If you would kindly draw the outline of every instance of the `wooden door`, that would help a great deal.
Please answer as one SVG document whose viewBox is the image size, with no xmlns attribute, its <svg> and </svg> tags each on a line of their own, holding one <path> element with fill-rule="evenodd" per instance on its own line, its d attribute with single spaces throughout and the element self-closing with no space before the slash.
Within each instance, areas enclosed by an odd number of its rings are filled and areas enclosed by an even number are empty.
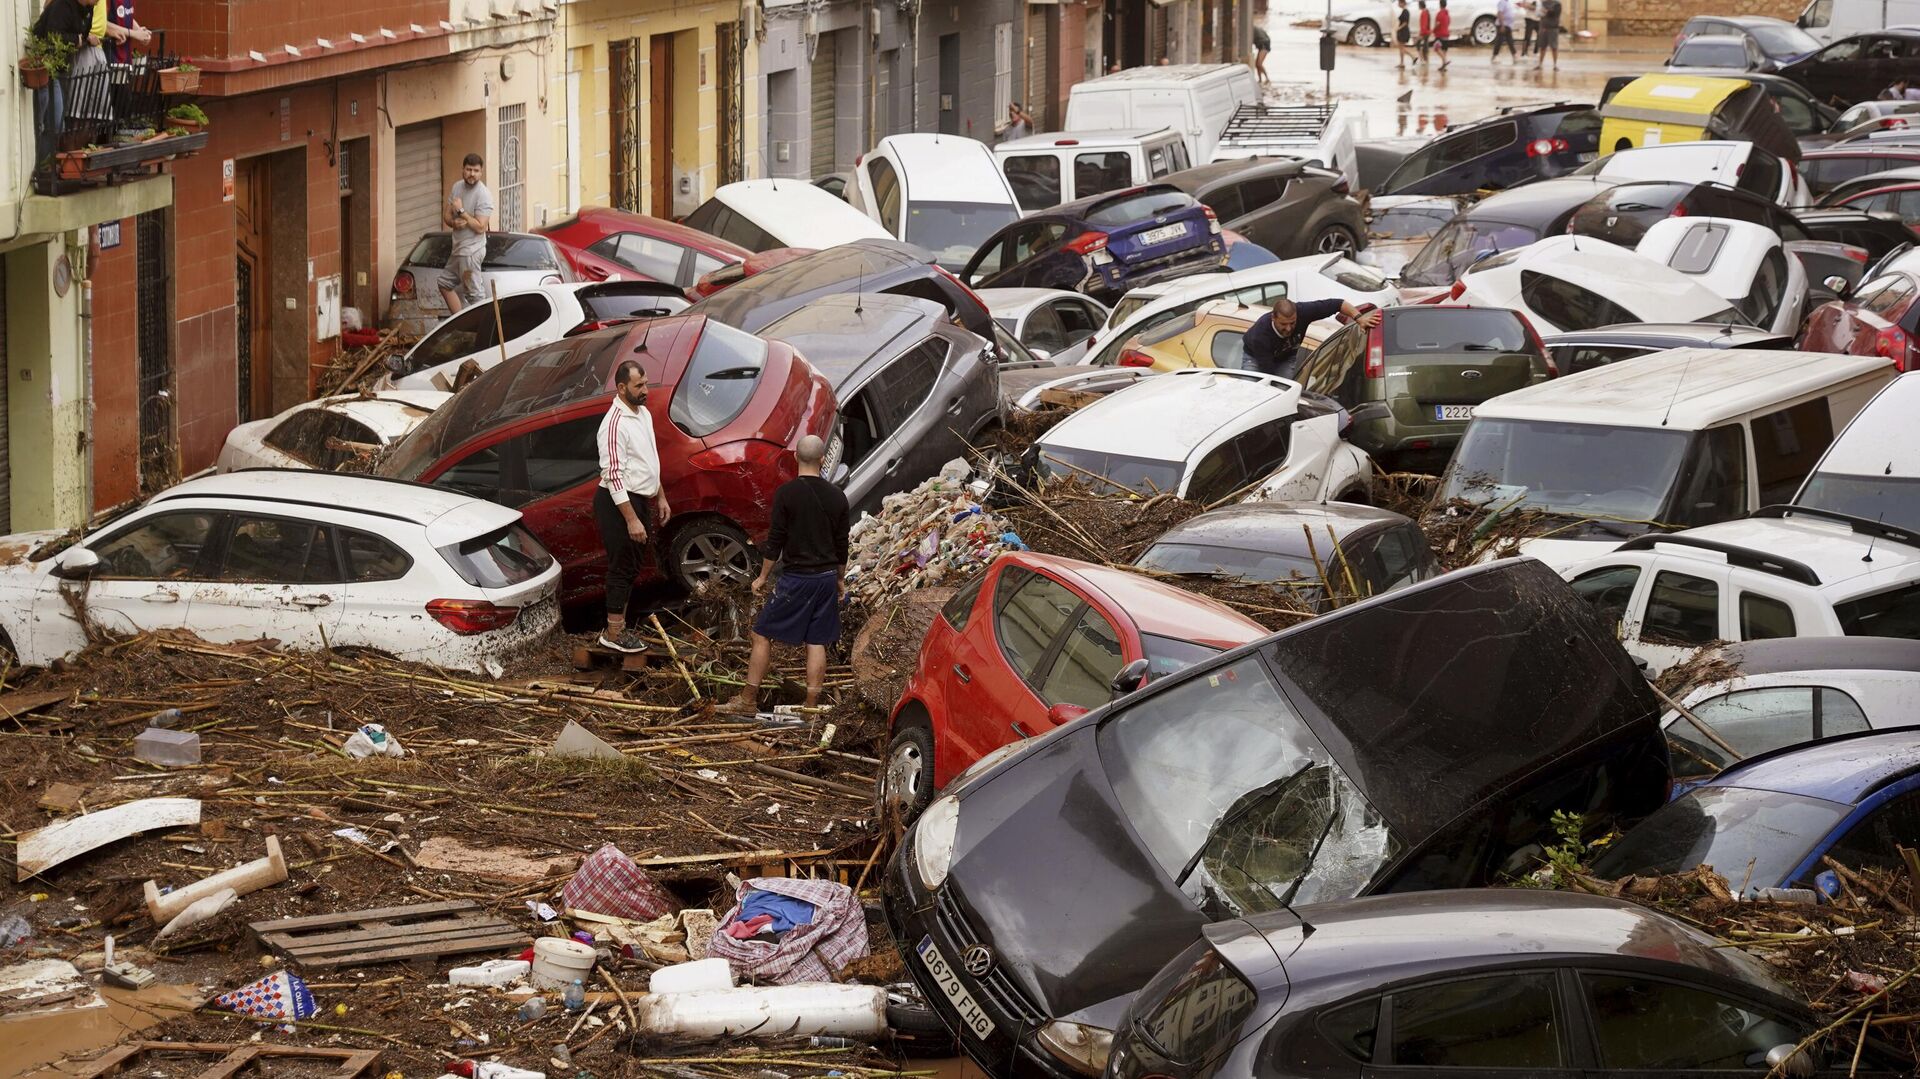
<svg viewBox="0 0 1920 1079">
<path fill-rule="evenodd" d="M 239 423 L 271 415 L 271 349 L 269 331 L 271 323 L 270 226 L 269 216 L 271 204 L 270 158 L 262 157 L 238 161 L 235 176 L 237 403 Z"/>
<path fill-rule="evenodd" d="M 673 69 L 672 35 L 658 34 L 649 38 L 650 59 L 649 66 L 650 151 L 651 214 L 657 217 L 670 219 L 673 215 L 673 149 L 675 142 L 672 101 Z"/>
</svg>

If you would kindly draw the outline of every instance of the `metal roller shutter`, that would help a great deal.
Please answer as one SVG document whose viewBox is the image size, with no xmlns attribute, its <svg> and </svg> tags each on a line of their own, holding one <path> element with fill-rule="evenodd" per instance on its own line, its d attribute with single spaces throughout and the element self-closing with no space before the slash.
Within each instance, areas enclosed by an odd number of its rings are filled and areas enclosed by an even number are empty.
<svg viewBox="0 0 1920 1079">
<path fill-rule="evenodd" d="M 4 259 L 0 257 L 0 362 L 5 362 L 5 369 L 0 371 L 0 535 L 13 532 L 10 514 L 10 434 L 8 416 L 8 385 L 12 371 L 7 350 L 7 306 L 5 302 L 6 278 Z"/>
<path fill-rule="evenodd" d="M 441 210 L 447 187 L 442 181 L 442 133 L 440 120 L 398 128 L 395 135 L 395 161 L 396 209 L 395 232 L 396 250 L 403 260 L 422 234 L 441 229 Z"/>
<path fill-rule="evenodd" d="M 810 123 L 811 127 L 811 177 L 816 178 L 835 171 L 836 151 L 835 145 L 836 97 L 836 48 L 838 32 L 820 34 L 811 69 Z"/>
<path fill-rule="evenodd" d="M 1056 125 L 1051 124 L 1046 107 L 1050 94 L 1047 79 L 1047 60 L 1049 55 L 1048 12 L 1046 8 L 1034 9 L 1029 7 L 1026 77 L 1022 101 L 1026 111 L 1034 117 L 1033 131 L 1052 131 Z M 1000 116 L 996 122 L 1006 119 Z"/>
</svg>

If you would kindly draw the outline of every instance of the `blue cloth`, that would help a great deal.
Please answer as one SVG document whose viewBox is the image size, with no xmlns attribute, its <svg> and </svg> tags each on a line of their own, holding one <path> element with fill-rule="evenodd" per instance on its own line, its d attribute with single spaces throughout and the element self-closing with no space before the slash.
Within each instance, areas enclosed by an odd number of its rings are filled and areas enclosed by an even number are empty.
<svg viewBox="0 0 1920 1079">
<path fill-rule="evenodd" d="M 814 921 L 816 909 L 813 903 L 770 891 L 752 890 L 741 902 L 736 921 L 746 922 L 760 915 L 767 915 L 773 919 L 763 930 L 784 934 L 799 925 L 810 925 Z"/>
<path fill-rule="evenodd" d="M 1335 299 L 1316 301 L 1296 301 L 1297 319 L 1292 333 L 1283 338 L 1274 328 L 1271 312 L 1260 317 L 1243 335 L 1243 341 L 1246 369 L 1288 377 L 1294 352 L 1299 348 L 1310 324 L 1338 313 L 1342 309 L 1343 301 Z"/>
<path fill-rule="evenodd" d="M 828 645 L 837 642 L 841 632 L 838 570 L 807 574 L 784 572 L 777 580 L 772 598 L 765 605 L 753 626 L 754 632 L 768 639 L 791 645 Z"/>
</svg>

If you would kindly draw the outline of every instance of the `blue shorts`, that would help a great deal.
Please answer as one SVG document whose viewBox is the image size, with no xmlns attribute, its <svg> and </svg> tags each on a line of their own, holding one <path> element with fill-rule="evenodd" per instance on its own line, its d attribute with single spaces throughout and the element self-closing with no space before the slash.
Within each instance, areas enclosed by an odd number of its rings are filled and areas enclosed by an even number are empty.
<svg viewBox="0 0 1920 1079">
<path fill-rule="evenodd" d="M 793 645 L 828 645 L 837 642 L 841 633 L 838 571 L 826 571 L 812 574 L 784 573 L 777 579 L 773 595 L 763 608 L 753 626 L 754 632 L 771 640 Z"/>
</svg>

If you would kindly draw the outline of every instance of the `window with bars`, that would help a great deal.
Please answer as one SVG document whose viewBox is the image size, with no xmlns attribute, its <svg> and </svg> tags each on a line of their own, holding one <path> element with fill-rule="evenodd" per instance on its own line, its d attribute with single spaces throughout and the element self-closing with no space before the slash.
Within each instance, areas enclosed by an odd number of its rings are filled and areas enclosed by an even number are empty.
<svg viewBox="0 0 1920 1079">
<path fill-rule="evenodd" d="M 1000 124 L 1006 121 L 1009 107 L 1013 101 L 1013 25 L 1010 21 L 994 24 L 993 31 L 994 65 L 994 124 Z"/>
<path fill-rule="evenodd" d="M 525 132 L 525 104 L 517 103 L 500 106 L 498 117 L 497 220 L 496 231 L 523 232 L 525 225 L 525 183 L 524 160 Z"/>
<path fill-rule="evenodd" d="M 633 38 L 609 42 L 609 64 L 612 88 L 609 103 L 610 190 L 609 199 L 615 208 L 639 212 L 641 191 L 640 114 L 640 51 Z"/>
</svg>

